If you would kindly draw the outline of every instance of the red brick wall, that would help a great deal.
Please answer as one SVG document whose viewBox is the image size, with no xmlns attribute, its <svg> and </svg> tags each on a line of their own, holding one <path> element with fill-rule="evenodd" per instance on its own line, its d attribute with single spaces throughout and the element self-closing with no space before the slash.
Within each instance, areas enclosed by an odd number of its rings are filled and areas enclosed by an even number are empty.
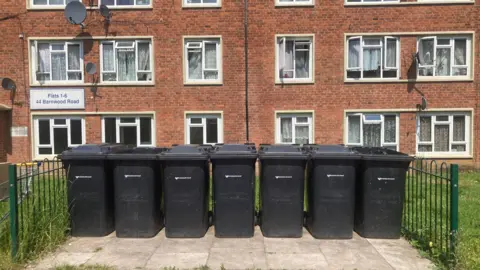
<svg viewBox="0 0 480 270">
<path fill-rule="evenodd" d="M 315 110 L 315 143 L 343 143 L 344 109 L 373 109 L 414 108 L 421 98 L 417 93 L 407 93 L 407 83 L 344 83 L 344 33 L 377 32 L 460 31 L 477 31 L 479 15 L 475 5 L 414 5 L 402 6 L 346 7 L 342 1 L 315 1 L 315 7 L 274 8 L 274 0 L 249 0 L 249 71 L 250 141 L 258 143 L 274 143 L 274 110 Z M 98 87 L 98 94 L 101 98 L 92 99 L 89 87 L 85 87 L 86 112 L 101 112 L 156 111 L 156 145 L 169 145 L 173 143 L 184 143 L 184 111 L 224 111 L 224 142 L 245 142 L 245 93 L 243 1 L 223 0 L 221 9 L 182 9 L 181 0 L 167 1 L 153 0 L 153 10 L 113 10 L 112 22 L 108 30 L 110 36 L 154 36 L 155 86 Z M 81 34 L 80 27 L 67 24 L 62 11 L 27 11 L 24 0 L 2 0 L 0 18 L 18 13 L 18 18 L 0 21 L 3 38 L 0 48 L 0 75 L 14 79 L 18 86 L 13 105 L 7 91 L 0 91 L 0 101 L 13 106 L 12 121 L 14 126 L 27 126 L 30 130 L 29 97 L 28 37 L 71 37 Z M 274 75 L 274 34 L 315 34 L 315 83 L 304 85 L 276 85 Z M 183 86 L 182 35 L 221 35 L 223 44 L 223 86 Z M 476 108 L 479 100 L 478 83 L 473 82 L 439 83 L 418 83 L 417 88 L 424 92 L 431 108 Z M 400 151 L 415 153 L 415 118 L 412 112 L 400 115 Z M 8 155 L 9 161 L 23 161 L 31 158 L 30 137 L 12 138 L 12 150 Z M 407 78 L 406 73 L 411 62 L 411 54 L 416 51 L 415 36 L 401 36 L 401 78 Z M 89 11 L 85 31 L 94 36 L 105 35 L 102 17 L 95 11 Z M 97 142 L 101 140 L 100 116 L 86 116 L 87 142 Z M 84 62 L 96 62 L 99 71 L 99 46 L 94 41 L 90 51 L 86 53 Z M 475 138 L 479 137 L 479 114 L 476 109 L 474 117 Z M 474 142 L 475 163 L 480 161 L 478 143 Z M 475 58 L 479 56 L 478 40 L 475 35 Z M 475 60 L 475 78 L 478 78 L 480 68 Z M 20 33 L 24 33 L 24 39 L 19 38 Z"/>
</svg>

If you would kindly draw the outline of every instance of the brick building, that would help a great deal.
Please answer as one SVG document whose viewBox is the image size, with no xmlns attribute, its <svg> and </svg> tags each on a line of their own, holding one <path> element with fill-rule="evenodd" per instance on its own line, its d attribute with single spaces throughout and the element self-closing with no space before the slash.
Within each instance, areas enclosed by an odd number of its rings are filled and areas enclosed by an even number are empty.
<svg viewBox="0 0 480 270">
<path fill-rule="evenodd" d="M 64 16 L 65 0 L 1 0 L 0 23 L 3 39 L 0 45 L 0 76 L 14 79 L 16 91 L 0 91 L 0 157 L 2 161 L 17 162 L 51 157 L 66 148 L 84 143 L 121 142 L 145 146 L 161 146 L 187 143 L 244 142 L 248 140 L 257 143 L 310 143 L 384 146 L 414 155 L 458 161 L 468 165 L 480 165 L 478 105 L 479 99 L 478 80 L 479 76 L 477 35 L 479 30 L 477 2 L 458 0 L 379 1 L 249 0 L 247 14 L 244 1 L 210 0 L 103 0 L 113 13 L 109 24 L 100 13 L 98 0 L 81 0 L 88 10 L 84 28 L 68 23 Z M 96 64 L 96 73 L 88 74 L 87 62 Z M 421 111 L 422 95 L 427 103 L 427 109 Z M 245 59 L 246 44 L 249 58 Z"/>
</svg>

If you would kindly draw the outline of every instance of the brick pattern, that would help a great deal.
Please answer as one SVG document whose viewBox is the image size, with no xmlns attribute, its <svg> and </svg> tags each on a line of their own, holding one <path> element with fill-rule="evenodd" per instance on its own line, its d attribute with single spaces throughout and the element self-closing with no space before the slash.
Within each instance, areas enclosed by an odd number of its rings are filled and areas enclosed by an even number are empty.
<svg viewBox="0 0 480 270">
<path fill-rule="evenodd" d="M 39 11 L 27 10 L 24 0 L 1 0 L 0 18 L 12 15 L 17 17 L 0 21 L 3 38 L 0 48 L 0 76 L 12 78 L 18 84 L 13 103 L 7 91 L 0 91 L 1 102 L 12 106 L 12 126 L 27 126 L 30 130 L 28 37 L 117 36 L 154 36 L 155 86 L 98 86 L 98 97 L 94 99 L 89 88 L 85 86 L 86 112 L 101 112 L 156 111 L 156 138 L 158 146 L 184 142 L 184 111 L 224 111 L 224 142 L 245 142 L 245 89 L 243 0 L 222 0 L 222 8 L 200 9 L 182 9 L 181 0 L 166 1 L 153 0 L 153 9 L 139 10 L 113 10 L 112 22 L 107 29 L 100 14 L 95 10 L 89 10 L 83 33 L 78 26 L 68 25 L 61 11 Z M 441 31 L 475 31 L 474 58 L 479 58 L 477 3 L 465 5 L 406 5 L 369 7 L 363 6 L 344 6 L 342 1 L 315 1 L 315 7 L 275 7 L 274 0 L 249 0 L 249 55 L 249 105 L 250 141 L 258 143 L 274 143 L 274 111 L 279 110 L 315 110 L 315 143 L 343 143 L 344 109 L 375 109 L 414 108 L 421 100 L 417 92 L 408 93 L 408 83 L 344 83 L 344 33 L 355 33 Z M 302 85 L 275 85 L 274 34 L 315 34 L 315 83 Z M 183 35 L 221 35 L 223 44 L 223 86 L 184 86 L 183 81 L 183 52 L 182 39 Z M 417 83 L 416 87 L 424 93 L 428 100 L 430 108 L 475 108 L 473 134 L 479 139 L 480 116 L 477 109 L 479 102 L 478 81 L 466 82 Z M 403 112 L 400 116 L 400 150 L 411 153 L 415 152 L 415 114 Z M 11 139 L 7 154 L 8 161 L 23 161 L 31 158 L 30 136 Z M 412 62 L 411 56 L 416 50 L 416 36 L 401 36 L 401 78 L 408 78 L 407 72 Z M 101 141 L 101 123 L 99 115 L 87 115 L 86 120 L 87 141 L 93 143 Z M 85 62 L 94 62 L 100 71 L 98 41 L 85 43 Z M 466 161 L 479 164 L 480 154 L 476 138 L 473 158 Z M 475 79 L 479 77 L 480 65 L 475 61 Z M 86 81 L 92 81 L 91 77 L 87 75 Z M 20 33 L 24 35 L 23 39 L 18 38 Z"/>
</svg>

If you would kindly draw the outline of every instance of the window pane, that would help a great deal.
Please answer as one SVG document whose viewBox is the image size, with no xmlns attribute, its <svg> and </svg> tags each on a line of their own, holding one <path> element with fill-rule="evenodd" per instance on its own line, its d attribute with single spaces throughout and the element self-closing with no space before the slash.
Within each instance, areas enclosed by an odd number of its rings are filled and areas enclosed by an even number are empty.
<svg viewBox="0 0 480 270">
<path fill-rule="evenodd" d="M 309 51 L 296 51 L 295 56 L 295 73 L 296 78 L 309 78 Z"/>
<path fill-rule="evenodd" d="M 430 145 L 419 145 L 418 147 L 418 151 L 421 152 L 432 152 L 432 146 Z"/>
<path fill-rule="evenodd" d="M 216 69 L 217 67 L 217 57 L 216 44 L 206 43 L 205 46 L 205 68 L 210 69 Z"/>
<path fill-rule="evenodd" d="M 365 122 L 366 121 L 381 121 L 381 115 L 377 114 L 368 114 L 364 115 Z"/>
<path fill-rule="evenodd" d="M 431 141 L 431 117 L 427 116 L 429 117 L 420 117 L 420 127 L 419 137 L 420 141 L 424 142 L 428 142 Z"/>
<path fill-rule="evenodd" d="M 40 147 L 39 150 L 39 154 L 42 155 L 51 155 L 52 153 L 52 148 L 48 147 Z"/>
<path fill-rule="evenodd" d="M 379 124 L 364 124 L 363 127 L 363 145 L 365 146 L 376 147 L 380 147 L 381 145 L 381 125 Z"/>
<path fill-rule="evenodd" d="M 121 81 L 136 81 L 137 77 L 135 73 L 135 52 L 127 49 L 122 49 L 124 50 L 117 50 L 117 58 L 118 66 L 117 64 L 118 70 L 117 69 L 118 76 L 118 80 Z"/>
<path fill-rule="evenodd" d="M 388 67 L 395 67 L 397 66 L 396 59 L 397 50 L 396 46 L 397 42 L 395 39 L 387 39 L 386 50 L 386 60 L 385 66 Z"/>
<path fill-rule="evenodd" d="M 280 124 L 281 142 L 284 143 L 292 143 L 292 118 L 281 118 L 280 120 Z"/>
<path fill-rule="evenodd" d="M 193 124 L 202 124 L 202 118 L 190 118 L 190 123 Z"/>
<path fill-rule="evenodd" d="M 450 62 L 451 52 L 450 48 L 440 48 L 442 49 L 437 49 L 436 62 L 436 75 L 439 76 L 449 76 L 450 74 Z"/>
<path fill-rule="evenodd" d="M 38 46 L 38 72 L 50 72 L 50 49 L 49 44 L 41 43 L 39 43 Z"/>
<path fill-rule="evenodd" d="M 117 0 L 117 5 L 134 5 L 134 0 Z"/>
<path fill-rule="evenodd" d="M 455 152 L 465 152 L 466 150 L 466 145 L 464 144 L 460 144 L 462 145 L 452 145 L 452 151 Z"/>
<path fill-rule="evenodd" d="M 136 0 L 136 4 L 139 5 L 148 5 L 150 4 L 150 0 Z"/>
<path fill-rule="evenodd" d="M 101 3 L 105 5 L 114 5 L 114 1 L 116 0 L 101 0 L 102 2 Z"/>
<path fill-rule="evenodd" d="M 466 68 L 453 68 L 453 72 L 452 75 L 457 76 L 466 76 L 468 73 L 468 68 L 464 67 Z"/>
<path fill-rule="evenodd" d="M 190 140 L 189 144 L 202 144 L 204 143 L 203 138 L 203 127 L 190 127 Z"/>
<path fill-rule="evenodd" d="M 103 44 L 103 58 L 102 67 L 103 71 L 113 71 L 115 70 L 114 57 L 114 53 L 113 44 Z"/>
<path fill-rule="evenodd" d="M 420 64 L 423 65 L 433 65 L 434 53 L 434 39 L 421 39 L 419 43 L 419 56 Z"/>
<path fill-rule="evenodd" d="M 66 60 L 65 53 L 54 53 L 51 55 L 52 75 L 52 80 L 66 80 Z"/>
<path fill-rule="evenodd" d="M 353 40 L 349 40 L 348 65 L 349 68 L 353 68 L 360 67 L 360 39 L 351 39 Z"/>
<path fill-rule="evenodd" d="M 457 39 L 455 40 L 454 55 L 454 64 L 457 65 L 466 65 L 467 61 L 466 60 L 466 54 L 467 48 L 466 43 L 467 43 L 465 39 Z"/>
<path fill-rule="evenodd" d="M 448 37 L 447 39 L 437 38 L 437 45 L 450 45 L 450 40 Z"/>
<path fill-rule="evenodd" d="M 360 143 L 360 116 L 358 115 L 356 116 L 348 116 L 348 143 Z"/>
<path fill-rule="evenodd" d="M 381 74 L 380 72 L 381 60 L 381 49 L 379 48 L 369 48 L 363 50 L 363 74 L 364 78 L 379 78 Z"/>
<path fill-rule="evenodd" d="M 375 38 L 374 39 L 370 38 L 367 38 L 362 41 L 364 41 L 364 45 L 375 45 L 373 46 L 377 45 L 377 46 L 381 44 L 381 39 Z"/>
<path fill-rule="evenodd" d="M 134 117 L 123 117 L 121 118 L 120 119 L 120 123 L 134 123 L 136 122 L 136 118 Z"/>
<path fill-rule="evenodd" d="M 72 45 L 68 45 L 68 69 L 71 70 L 80 70 L 80 45 L 78 44 L 70 44 Z"/>
<path fill-rule="evenodd" d="M 47 5 L 47 0 L 35 0 L 33 1 L 34 5 Z"/>
<path fill-rule="evenodd" d="M 104 135 L 105 141 L 103 142 L 108 143 L 116 143 L 116 119 L 114 118 L 105 118 L 104 121 L 105 134 Z"/>
<path fill-rule="evenodd" d="M 120 143 L 122 143 L 128 145 L 137 145 L 137 127 L 135 126 L 129 126 L 125 127 L 120 127 Z"/>
<path fill-rule="evenodd" d="M 308 117 L 296 117 L 296 123 L 308 123 Z"/>
<path fill-rule="evenodd" d="M 392 143 L 396 142 L 396 116 L 384 116 L 384 142 L 389 143 L 389 142 Z"/>
<path fill-rule="evenodd" d="M 151 118 L 147 117 L 141 117 L 140 120 L 140 144 L 152 144 L 152 131 Z"/>
<path fill-rule="evenodd" d="M 309 142 L 309 127 L 307 126 L 296 126 L 295 129 L 295 144 L 308 144 Z"/>
<path fill-rule="evenodd" d="M 293 51 L 294 45 L 294 41 L 292 40 L 287 40 L 286 42 L 284 58 L 285 64 L 284 62 L 283 70 L 280 70 L 281 79 L 282 78 L 293 78 L 294 76 L 293 72 L 294 66 L 294 60 L 293 55 L 294 55 Z M 279 52 L 282 53 L 284 52 Z"/>
<path fill-rule="evenodd" d="M 53 133 L 54 139 L 54 154 L 60 154 L 68 148 L 68 132 L 67 128 L 54 128 L 54 135 Z"/>
<path fill-rule="evenodd" d="M 54 125 L 66 125 L 66 119 L 54 119 Z"/>
<path fill-rule="evenodd" d="M 453 119 L 453 141 L 465 141 L 465 116 L 454 116 Z"/>
<path fill-rule="evenodd" d="M 39 138 L 39 144 L 50 144 L 50 120 L 38 120 Z"/>
<path fill-rule="evenodd" d="M 444 115 L 440 116 L 436 116 L 436 121 L 449 121 L 449 116 L 447 115 Z"/>
<path fill-rule="evenodd" d="M 204 71 L 204 78 L 207 79 L 218 79 L 218 72 L 216 71 Z"/>
<path fill-rule="evenodd" d="M 439 151 L 448 152 L 449 150 L 449 126 L 447 125 L 435 125 L 434 132 L 434 141 L 435 139 L 434 151 Z"/>
<path fill-rule="evenodd" d="M 83 136 L 82 129 L 82 121 L 80 120 L 70 120 L 70 132 L 71 144 L 82 144 L 82 134 Z"/>
<path fill-rule="evenodd" d="M 138 43 L 138 70 L 142 71 L 146 71 L 150 70 L 150 44 L 148 43 Z"/>
<path fill-rule="evenodd" d="M 189 79 L 202 79 L 202 55 L 201 51 L 190 51 L 189 49 L 188 54 L 188 71 Z"/>
<path fill-rule="evenodd" d="M 52 51 L 63 51 L 65 47 L 65 44 L 52 44 L 51 47 Z M 49 1 L 52 2 L 52 0 Z"/>
<path fill-rule="evenodd" d="M 217 118 L 207 118 L 206 121 L 206 129 L 207 143 L 218 143 L 218 129 Z"/>
</svg>

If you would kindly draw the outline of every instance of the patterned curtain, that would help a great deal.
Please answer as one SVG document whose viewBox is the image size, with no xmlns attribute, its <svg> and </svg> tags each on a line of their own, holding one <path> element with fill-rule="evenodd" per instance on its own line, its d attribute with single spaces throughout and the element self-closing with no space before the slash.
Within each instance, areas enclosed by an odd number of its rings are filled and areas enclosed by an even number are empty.
<svg viewBox="0 0 480 270">
<path fill-rule="evenodd" d="M 381 145 L 381 125 L 379 124 L 364 124 L 363 127 L 363 144 L 364 146 L 375 147 L 380 147 Z"/>
</svg>

